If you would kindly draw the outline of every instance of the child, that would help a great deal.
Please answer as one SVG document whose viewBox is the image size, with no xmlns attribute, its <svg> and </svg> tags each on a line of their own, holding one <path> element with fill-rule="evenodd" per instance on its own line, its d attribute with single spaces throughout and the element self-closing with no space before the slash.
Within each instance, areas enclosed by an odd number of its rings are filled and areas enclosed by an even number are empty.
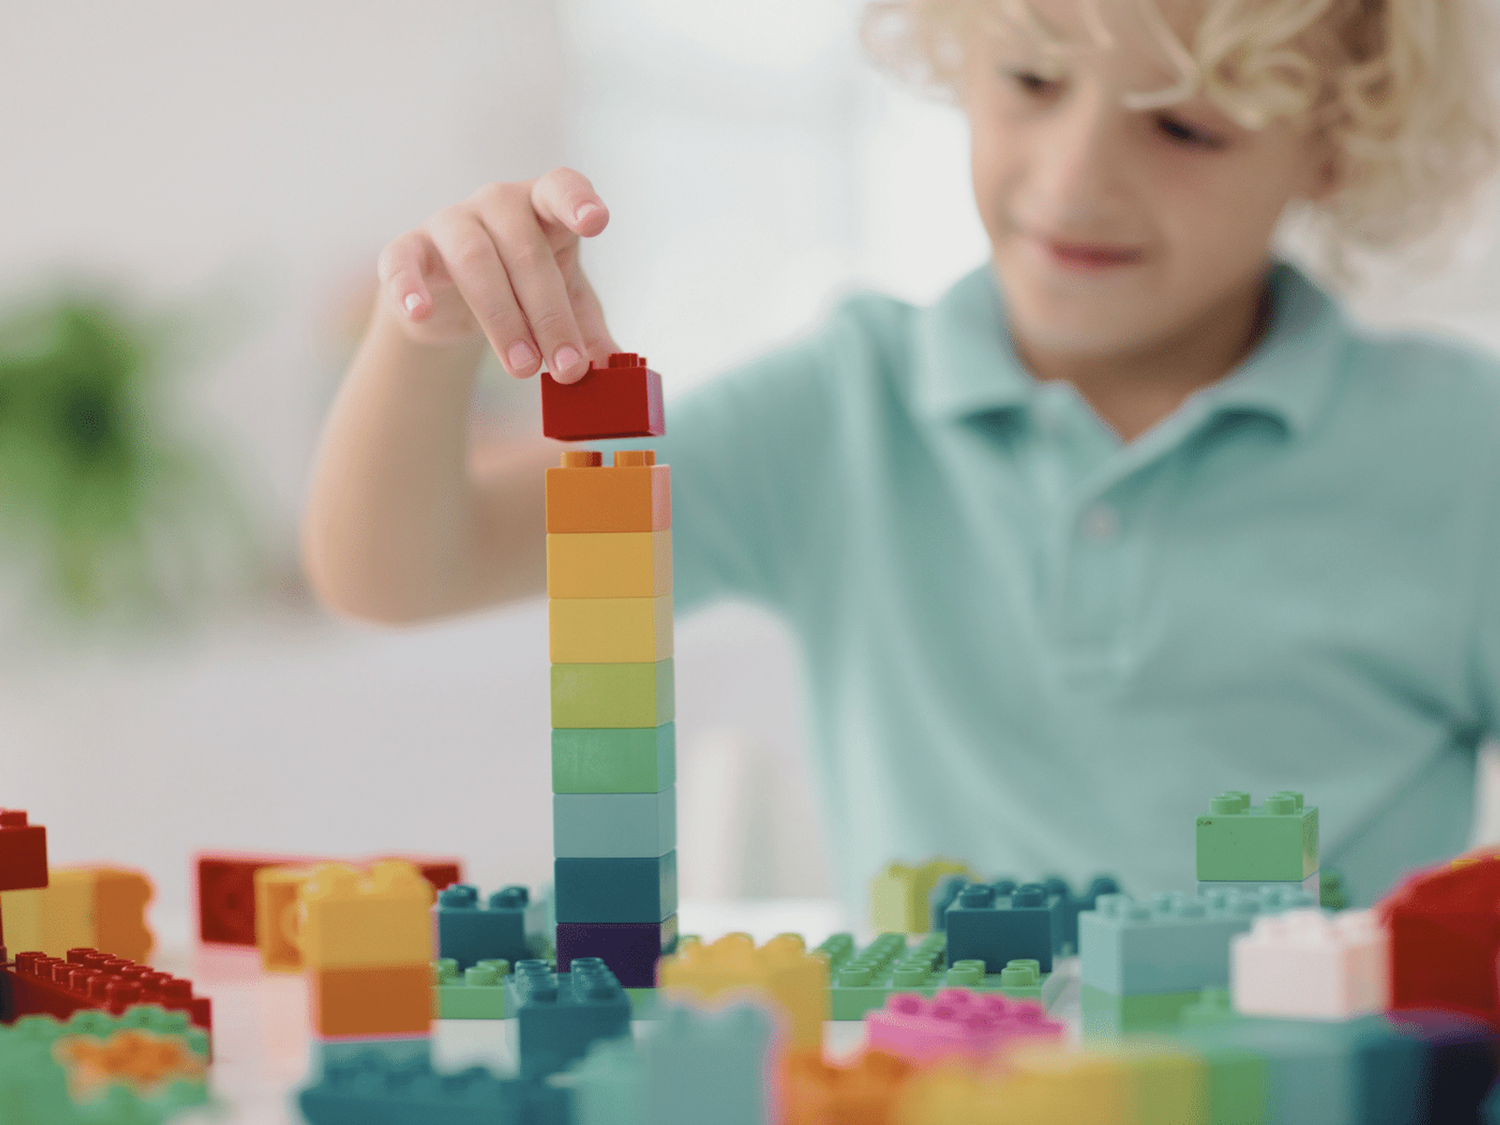
<svg viewBox="0 0 1500 1125">
<path fill-rule="evenodd" d="M 1353 328 L 1329 296 L 1270 249 L 1279 223 L 1294 208 L 1321 218 L 1332 260 L 1413 243 L 1471 197 L 1496 164 L 1495 35 L 1477 0 L 895 0 L 868 11 L 867 38 L 886 62 L 951 88 L 971 124 L 973 185 L 993 256 L 928 309 L 865 293 L 847 298 L 816 332 L 675 402 L 658 455 L 673 467 L 677 608 L 729 593 L 757 598 L 788 618 L 805 654 L 817 780 L 845 900 L 860 902 L 870 873 L 890 859 L 946 854 L 1023 877 L 1111 870 L 1136 892 L 1192 886 L 1192 820 L 1221 789 L 1302 790 L 1322 811 L 1323 865 L 1341 868 L 1353 901 L 1371 901 L 1406 868 L 1459 852 L 1469 835 L 1477 744 L 1500 723 L 1500 365 L 1475 351 L 1411 335 L 1376 337 Z M 558 448 L 540 439 L 480 475 L 465 465 L 467 415 L 476 364 L 487 341 L 517 378 L 547 367 L 567 382 L 617 348 L 578 261 L 579 241 L 605 229 L 606 206 L 580 173 L 561 168 L 529 183 L 489 185 L 389 244 L 380 258 L 381 299 L 329 421 L 305 521 L 307 567 L 322 598 L 345 613 L 386 622 L 414 622 L 544 591 L 542 475 Z"/>
</svg>

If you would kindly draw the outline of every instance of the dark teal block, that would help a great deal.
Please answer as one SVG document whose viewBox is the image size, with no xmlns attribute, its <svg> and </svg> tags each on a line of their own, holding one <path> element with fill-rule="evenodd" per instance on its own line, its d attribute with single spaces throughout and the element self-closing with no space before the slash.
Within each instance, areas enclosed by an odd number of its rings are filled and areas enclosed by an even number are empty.
<svg viewBox="0 0 1500 1125">
<path fill-rule="evenodd" d="M 483 960 L 503 959 L 513 964 L 531 956 L 525 933 L 525 912 L 529 902 L 529 891 L 523 886 L 510 886 L 494 892 L 485 904 L 480 903 L 477 887 L 467 884 L 455 884 L 439 892 L 437 903 L 433 908 L 437 931 L 438 957 L 455 960 L 458 972 L 462 972 Z"/>
<path fill-rule="evenodd" d="M 678 911 L 676 850 L 658 857 L 558 858 L 554 861 L 554 895 L 557 923 L 661 922 Z"/>
<path fill-rule="evenodd" d="M 506 980 L 506 1009 L 518 1018 L 519 1068 L 523 1077 L 539 1077 L 560 1071 L 571 1062 L 585 1055 L 595 1040 L 630 1036 L 631 1002 L 612 972 L 598 958 L 574 957 L 569 973 L 556 974 L 545 961 L 523 960 Z"/>
<path fill-rule="evenodd" d="M 947 952 L 949 965 L 964 960 L 984 961 L 987 972 L 998 972 L 1011 960 L 1037 960 L 1043 973 L 1051 973 L 1054 945 L 1062 940 L 1061 901 L 1057 896 L 1049 896 L 1040 884 L 1028 884 L 1017 888 L 1008 896 L 997 895 L 995 886 L 974 883 L 963 889 L 946 914 Z"/>
</svg>

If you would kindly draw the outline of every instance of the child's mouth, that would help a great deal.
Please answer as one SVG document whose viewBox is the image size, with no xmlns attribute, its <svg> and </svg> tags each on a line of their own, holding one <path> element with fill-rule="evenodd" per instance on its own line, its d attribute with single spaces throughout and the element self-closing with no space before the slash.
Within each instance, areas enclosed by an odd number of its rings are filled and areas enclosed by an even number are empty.
<svg viewBox="0 0 1500 1125">
<path fill-rule="evenodd" d="M 1141 253 L 1137 250 L 1095 244 L 1071 243 L 1043 237 L 1039 241 L 1050 259 L 1061 267 L 1078 270 L 1104 270 L 1133 264 L 1140 259 Z"/>
</svg>

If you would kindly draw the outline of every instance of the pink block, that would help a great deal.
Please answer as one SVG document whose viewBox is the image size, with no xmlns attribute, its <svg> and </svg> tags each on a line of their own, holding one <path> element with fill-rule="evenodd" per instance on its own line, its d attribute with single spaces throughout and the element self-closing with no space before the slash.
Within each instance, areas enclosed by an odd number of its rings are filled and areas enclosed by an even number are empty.
<svg viewBox="0 0 1500 1125">
<path fill-rule="evenodd" d="M 866 1014 L 867 1046 L 916 1063 L 956 1057 L 976 1058 L 991 1054 L 1004 1043 L 1018 1039 L 1061 1039 L 1065 1031 L 1063 1023 L 1048 1019 L 1042 1006 L 1034 1000 L 1014 1000 L 998 994 L 983 994 L 960 988 L 948 988 L 929 998 L 906 992 L 889 996 L 885 1008 Z"/>
</svg>

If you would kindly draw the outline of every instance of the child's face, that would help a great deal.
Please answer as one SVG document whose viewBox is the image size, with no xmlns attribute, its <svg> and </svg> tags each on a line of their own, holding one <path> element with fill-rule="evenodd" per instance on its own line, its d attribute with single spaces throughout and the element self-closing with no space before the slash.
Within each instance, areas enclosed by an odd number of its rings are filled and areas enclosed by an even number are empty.
<svg viewBox="0 0 1500 1125">
<path fill-rule="evenodd" d="M 1162 91 L 1178 76 L 1141 23 L 1120 17 L 1127 5 L 1104 3 L 1115 49 L 1085 47 L 1052 60 L 1022 35 L 972 41 L 962 97 L 972 130 L 972 172 L 978 210 L 992 243 L 995 268 L 1006 294 L 1012 330 L 1025 351 L 1099 360 L 1136 354 L 1189 337 L 1237 297 L 1258 291 L 1274 227 L 1290 199 L 1316 196 L 1332 187 L 1324 150 L 1310 135 L 1284 122 L 1254 132 L 1236 125 L 1203 96 L 1159 110 L 1129 109 L 1121 101 L 1126 94 Z M 1033 0 L 1036 11 L 1071 44 L 1091 43 L 1079 0 Z M 1172 19 L 1180 36 L 1190 43 L 1192 27 Z"/>
</svg>

